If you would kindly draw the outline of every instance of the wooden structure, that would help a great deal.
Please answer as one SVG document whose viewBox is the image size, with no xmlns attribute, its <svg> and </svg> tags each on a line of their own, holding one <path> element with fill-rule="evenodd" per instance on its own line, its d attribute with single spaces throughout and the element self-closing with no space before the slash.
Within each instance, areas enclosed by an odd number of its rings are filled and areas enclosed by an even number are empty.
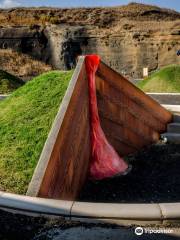
<svg viewBox="0 0 180 240">
<path fill-rule="evenodd" d="M 89 106 L 88 89 L 88 84 L 86 74 L 84 57 L 80 57 L 76 68 L 68 88 L 45 145 L 28 190 L 27 195 L 59 199 L 74 200 L 78 194 L 87 177 L 90 160 L 91 147 L 90 140 Z M 155 101 L 137 88 L 121 75 L 110 68 L 102 62 L 101 62 L 96 75 L 96 79 L 98 106 L 102 127 L 109 141 L 120 155 L 123 156 L 136 151 L 159 140 L 159 134 L 166 130 L 167 123 L 171 122 L 172 118 L 172 114 L 165 109 Z"/>
</svg>

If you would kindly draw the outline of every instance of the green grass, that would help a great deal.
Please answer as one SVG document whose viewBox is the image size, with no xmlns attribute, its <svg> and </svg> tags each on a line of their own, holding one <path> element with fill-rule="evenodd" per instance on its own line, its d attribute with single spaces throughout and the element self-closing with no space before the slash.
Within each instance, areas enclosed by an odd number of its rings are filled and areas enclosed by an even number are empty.
<svg viewBox="0 0 180 240">
<path fill-rule="evenodd" d="M 140 81 L 137 85 L 139 88 L 146 92 L 156 92 L 163 93 L 161 92 L 168 93 L 166 92 L 176 93 L 180 93 L 180 65 L 170 65 L 168 66 L 163 68 L 157 72 L 154 73 L 144 80 Z"/>
<path fill-rule="evenodd" d="M 22 80 L 2 70 L 0 70 L 0 94 L 7 94 L 12 92 L 23 85 L 25 83 Z"/>
<path fill-rule="evenodd" d="M 35 78 L 22 87 L 17 90 L 9 97 L 1 102 L 0 103 L 0 190 L 4 190 L 15 193 L 24 194 L 32 177 L 34 170 L 39 158 L 45 142 L 63 97 L 68 85 L 70 79 L 72 75 L 72 71 L 68 72 L 52 71 L 39 76 Z"/>
</svg>

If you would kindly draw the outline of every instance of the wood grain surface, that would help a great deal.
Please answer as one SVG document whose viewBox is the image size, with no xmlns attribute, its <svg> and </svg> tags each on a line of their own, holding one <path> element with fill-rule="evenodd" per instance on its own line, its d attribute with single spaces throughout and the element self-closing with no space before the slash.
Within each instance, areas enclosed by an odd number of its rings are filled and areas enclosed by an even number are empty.
<svg viewBox="0 0 180 240">
<path fill-rule="evenodd" d="M 90 135 L 89 112 L 88 81 L 87 83 L 84 61 L 84 58 L 81 58 L 78 64 L 64 98 L 59 111 L 44 148 L 40 159 L 29 187 L 27 194 L 32 196 L 33 195 L 51 198 L 72 200 L 76 198 L 83 184 L 86 179 L 89 166 L 90 154 Z"/>
<path fill-rule="evenodd" d="M 151 98 L 135 86 L 121 75 L 110 68 L 101 61 L 96 77 L 96 83 L 98 104 L 98 108 L 101 121 L 101 125 L 105 133 L 106 137 L 120 155 L 124 156 L 130 153 L 134 153 L 142 148 L 158 141 L 161 133 L 166 131 L 167 123 L 172 122 L 172 114 Z"/>
</svg>

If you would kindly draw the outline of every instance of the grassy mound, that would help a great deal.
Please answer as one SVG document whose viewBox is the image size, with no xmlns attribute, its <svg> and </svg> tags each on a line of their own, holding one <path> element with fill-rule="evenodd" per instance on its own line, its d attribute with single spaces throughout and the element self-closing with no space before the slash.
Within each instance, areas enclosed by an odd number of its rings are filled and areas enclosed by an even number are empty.
<svg viewBox="0 0 180 240">
<path fill-rule="evenodd" d="M 62 100 L 70 79 L 72 75 L 72 71 L 68 72 L 52 71 L 35 78 L 24 86 L 15 91 L 11 96 L 0 103 L 0 190 L 4 190 L 12 192 L 24 194 L 26 191 L 29 183 L 33 174 L 34 169 L 38 161 L 46 139 L 58 110 L 59 105 Z"/>
<path fill-rule="evenodd" d="M 7 94 L 12 92 L 24 84 L 24 82 L 20 79 L 2 70 L 0 70 L 0 94 Z"/>
<path fill-rule="evenodd" d="M 172 65 L 165 67 L 160 70 L 159 71 L 154 73 L 144 80 L 139 82 L 137 85 L 139 88 L 146 92 L 157 92 L 162 93 L 160 92 L 168 93 L 166 92 L 176 93 L 180 93 L 180 65 Z"/>
</svg>

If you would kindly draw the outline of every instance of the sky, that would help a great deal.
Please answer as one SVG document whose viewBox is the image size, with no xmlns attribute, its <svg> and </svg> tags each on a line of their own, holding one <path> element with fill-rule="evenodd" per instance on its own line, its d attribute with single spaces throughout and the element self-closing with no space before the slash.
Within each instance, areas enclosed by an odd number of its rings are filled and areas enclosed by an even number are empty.
<svg viewBox="0 0 180 240">
<path fill-rule="evenodd" d="M 29 6 L 42 6 L 69 7 L 88 6 L 111 6 L 124 5 L 130 3 L 128 2 L 133 2 L 133 0 L 37 0 L 10 0 L 0 0 L 0 8 L 8 8 L 22 6 L 28 7 Z M 147 4 L 156 5 L 167 8 L 170 8 L 180 12 L 180 0 L 134 0 L 134 2 L 146 3 Z"/>
</svg>

